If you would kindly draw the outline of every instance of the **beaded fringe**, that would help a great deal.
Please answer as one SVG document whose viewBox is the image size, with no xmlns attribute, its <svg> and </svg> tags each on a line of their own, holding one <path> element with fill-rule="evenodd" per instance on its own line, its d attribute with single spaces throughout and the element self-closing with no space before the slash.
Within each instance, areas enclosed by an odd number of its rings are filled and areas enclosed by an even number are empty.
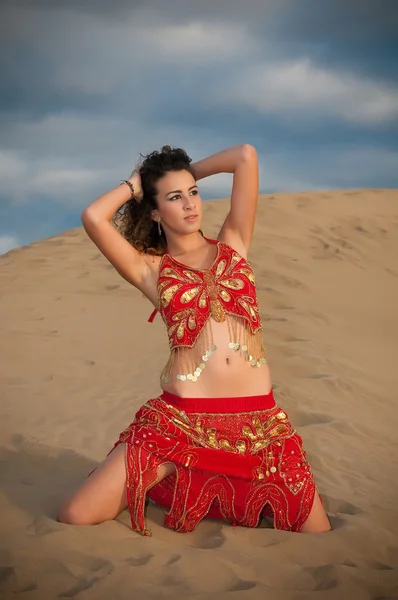
<svg viewBox="0 0 398 600">
<path fill-rule="evenodd" d="M 213 333 L 211 323 L 211 319 L 209 319 L 197 340 L 193 348 L 181 347 L 176 347 L 171 349 L 168 361 L 162 372 L 161 379 L 166 383 L 170 382 L 175 363 L 178 361 L 180 371 L 176 376 L 176 378 L 183 381 L 188 380 L 196 382 L 200 376 L 213 352 L 217 350 L 217 346 L 214 343 Z M 240 352 L 241 356 L 254 367 L 259 367 L 267 362 L 265 352 L 263 340 L 263 333 L 261 327 L 254 335 L 251 331 L 245 319 L 237 316 L 227 314 L 226 317 L 228 328 L 230 341 L 228 347 L 236 352 Z"/>
</svg>

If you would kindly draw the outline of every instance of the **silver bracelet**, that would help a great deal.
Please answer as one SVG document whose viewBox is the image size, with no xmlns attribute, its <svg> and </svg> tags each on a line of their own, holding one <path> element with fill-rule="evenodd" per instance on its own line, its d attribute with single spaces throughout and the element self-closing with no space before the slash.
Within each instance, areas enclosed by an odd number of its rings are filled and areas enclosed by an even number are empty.
<svg viewBox="0 0 398 600">
<path fill-rule="evenodd" d="M 121 181 L 120 185 L 125 184 L 130 188 L 131 194 L 131 198 L 134 198 L 134 188 L 132 183 L 128 180 L 121 180 Z"/>
</svg>

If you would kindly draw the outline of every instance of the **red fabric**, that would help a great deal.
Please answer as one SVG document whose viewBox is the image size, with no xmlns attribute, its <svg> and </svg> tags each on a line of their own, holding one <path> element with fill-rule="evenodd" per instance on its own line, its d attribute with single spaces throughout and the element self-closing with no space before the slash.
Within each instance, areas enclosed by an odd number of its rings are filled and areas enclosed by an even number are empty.
<svg viewBox="0 0 398 600">
<path fill-rule="evenodd" d="M 224 520 L 236 525 L 256 527 L 262 515 L 273 515 L 276 529 L 299 531 L 309 514 L 314 498 L 315 486 L 311 470 L 307 461 L 301 438 L 292 427 L 286 413 L 276 405 L 272 394 L 239 398 L 194 398 L 186 399 L 165 392 L 160 396 L 148 401 L 137 413 L 133 422 L 120 435 L 114 446 L 126 442 L 126 461 L 127 495 L 132 527 L 136 531 L 148 536 L 144 514 L 146 496 L 169 510 L 165 518 L 165 525 L 179 532 L 191 532 L 205 516 Z M 177 471 L 157 484 L 157 467 L 166 462 L 173 462 Z"/>
<path fill-rule="evenodd" d="M 223 311 L 244 318 L 254 334 L 261 326 L 253 271 L 248 262 L 228 245 L 222 242 L 208 240 L 217 244 L 217 255 L 211 267 L 203 270 L 195 269 L 180 263 L 167 254 L 163 256 L 160 267 L 158 283 L 160 302 L 160 312 L 167 326 L 171 349 L 180 346 L 192 347 L 210 316 Z M 155 310 L 148 321 L 152 321 L 156 313 Z"/>
<path fill-rule="evenodd" d="M 156 308 L 155 308 L 148 319 L 148 322 L 152 323 L 153 322 L 155 317 L 157 313 L 158 312 Z"/>
</svg>

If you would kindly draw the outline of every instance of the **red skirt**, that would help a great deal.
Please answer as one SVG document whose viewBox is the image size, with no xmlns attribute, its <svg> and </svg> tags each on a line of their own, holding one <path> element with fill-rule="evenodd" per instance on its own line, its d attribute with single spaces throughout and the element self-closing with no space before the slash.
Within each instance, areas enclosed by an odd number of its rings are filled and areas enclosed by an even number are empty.
<svg viewBox="0 0 398 600">
<path fill-rule="evenodd" d="M 121 434 L 111 451 L 121 443 L 126 443 L 127 498 L 133 530 L 145 535 L 150 535 L 145 523 L 145 502 L 147 496 L 168 510 L 164 524 L 178 532 L 191 532 L 205 516 L 224 520 L 234 525 L 256 527 L 263 516 L 273 516 L 275 529 L 300 531 L 311 510 L 316 490 L 312 472 L 306 457 L 301 438 L 293 428 L 285 411 L 277 406 L 271 391 L 268 395 L 236 398 L 184 398 L 165 392 L 159 397 L 150 400 L 138 410 L 134 420 Z M 171 461 L 177 470 L 162 481 L 157 482 L 157 467 Z"/>
</svg>

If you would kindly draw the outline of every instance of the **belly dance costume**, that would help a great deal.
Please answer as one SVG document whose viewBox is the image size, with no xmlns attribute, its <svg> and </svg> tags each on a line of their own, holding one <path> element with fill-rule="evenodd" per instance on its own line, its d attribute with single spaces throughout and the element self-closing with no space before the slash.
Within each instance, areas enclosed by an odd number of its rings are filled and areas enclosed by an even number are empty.
<svg viewBox="0 0 398 600">
<path fill-rule="evenodd" d="M 310 513 L 316 490 L 312 472 L 300 437 L 293 428 L 286 413 L 275 402 L 272 391 L 268 395 L 221 398 L 184 398 L 165 392 L 148 401 L 138 410 L 133 421 L 120 435 L 111 451 L 121 443 L 126 443 L 127 500 L 133 530 L 145 535 L 151 535 L 145 523 L 146 496 L 167 509 L 164 524 L 178 532 L 191 532 L 205 516 L 224 520 L 234 525 L 256 527 L 263 516 L 273 516 L 276 529 L 299 531 Z M 160 377 L 167 384 L 173 376 L 191 386 L 197 381 L 217 348 L 212 337 L 211 317 L 218 322 L 227 321 L 229 333 L 229 349 L 240 353 L 252 368 L 260 368 L 266 361 L 253 271 L 248 262 L 228 245 L 215 241 L 218 254 L 212 266 L 204 270 L 195 269 L 180 263 L 167 254 L 162 257 L 158 282 L 159 311 L 167 327 L 171 355 Z M 159 482 L 156 468 L 168 461 L 174 463 L 176 472 Z M 175 364 L 180 372 L 175 373 Z"/>
</svg>

